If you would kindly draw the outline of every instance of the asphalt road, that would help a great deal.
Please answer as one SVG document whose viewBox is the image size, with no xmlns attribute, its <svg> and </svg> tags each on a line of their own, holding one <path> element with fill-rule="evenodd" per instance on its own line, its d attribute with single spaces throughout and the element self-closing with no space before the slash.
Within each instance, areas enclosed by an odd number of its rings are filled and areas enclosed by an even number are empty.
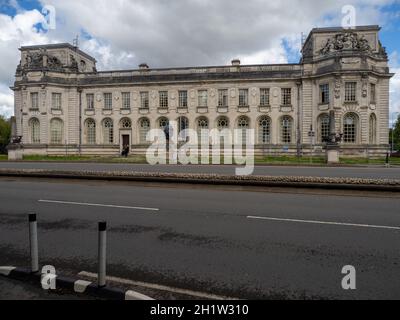
<svg viewBox="0 0 400 320">
<path fill-rule="evenodd" d="M 49 264 L 73 274 L 83 271 L 96 272 L 97 240 L 97 221 L 108 220 L 108 275 L 239 298 L 278 299 L 400 299 L 400 198 L 393 195 L 361 193 L 357 194 L 289 191 L 231 188 L 187 187 L 123 183 L 21 179 L 0 179 L 0 265 L 29 266 L 27 212 L 39 213 L 39 244 L 41 264 Z M 357 291 L 344 291 L 341 286 L 342 268 L 346 265 L 353 265 L 357 271 Z"/>
<path fill-rule="evenodd" d="M 154 172 L 189 173 L 204 173 L 227 174 L 235 174 L 235 169 L 237 166 L 212 166 L 206 165 L 203 166 L 161 165 L 156 166 L 135 164 L 115 164 L 93 163 L 62 163 L 58 162 L 54 163 L 42 162 L 0 162 L 0 168 L 47 169 L 72 170 L 116 171 Z M 381 167 L 317 167 L 263 166 L 256 166 L 254 173 L 256 175 L 283 176 L 301 176 L 324 177 L 339 177 L 389 179 L 400 179 L 400 167 L 387 168 Z"/>
</svg>

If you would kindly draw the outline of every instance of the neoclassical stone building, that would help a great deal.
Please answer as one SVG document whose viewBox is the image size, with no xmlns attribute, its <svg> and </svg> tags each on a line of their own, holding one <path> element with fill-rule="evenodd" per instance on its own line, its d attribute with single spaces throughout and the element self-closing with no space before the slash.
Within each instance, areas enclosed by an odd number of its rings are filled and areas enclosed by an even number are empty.
<svg viewBox="0 0 400 320">
<path fill-rule="evenodd" d="M 146 134 L 150 128 L 163 128 L 171 120 L 178 121 L 180 129 L 255 128 L 256 154 L 270 154 L 322 152 L 325 138 L 329 133 L 329 111 L 335 110 L 336 132 L 342 134 L 341 155 L 358 156 L 385 154 L 388 148 L 389 104 L 389 80 L 394 75 L 389 72 L 387 53 L 379 42 L 379 26 L 367 26 L 349 30 L 338 28 L 313 29 L 304 44 L 301 61 L 297 64 L 273 65 L 241 65 L 239 60 L 233 60 L 230 66 L 153 69 L 143 63 L 136 70 L 96 71 L 96 59 L 69 44 L 57 44 L 21 47 L 21 62 L 17 69 L 14 87 L 17 133 L 22 139 L 25 154 L 77 154 L 118 155 L 123 145 L 128 144 L 133 154 L 143 152 L 148 145 Z"/>
</svg>

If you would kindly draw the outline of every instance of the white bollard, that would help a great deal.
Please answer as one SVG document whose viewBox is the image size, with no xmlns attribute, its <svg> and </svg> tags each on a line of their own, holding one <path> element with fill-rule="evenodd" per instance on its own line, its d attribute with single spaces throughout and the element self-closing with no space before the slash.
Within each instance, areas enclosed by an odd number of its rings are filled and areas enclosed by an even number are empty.
<svg viewBox="0 0 400 320">
<path fill-rule="evenodd" d="M 98 237 L 98 287 L 105 287 L 106 285 L 106 230 L 107 226 L 106 222 L 99 222 L 98 227 L 98 232 L 99 230 Z"/>
<path fill-rule="evenodd" d="M 29 214 L 29 233 L 30 243 L 31 265 L 31 272 L 34 273 L 40 272 L 39 271 L 38 248 L 37 227 L 37 221 L 36 214 Z"/>
</svg>

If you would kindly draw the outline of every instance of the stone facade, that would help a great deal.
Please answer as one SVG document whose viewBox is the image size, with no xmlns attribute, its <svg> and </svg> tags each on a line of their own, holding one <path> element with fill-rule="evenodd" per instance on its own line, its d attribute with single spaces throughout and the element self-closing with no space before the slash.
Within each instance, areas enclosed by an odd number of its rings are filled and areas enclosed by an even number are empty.
<svg viewBox="0 0 400 320">
<path fill-rule="evenodd" d="M 256 154 L 295 154 L 322 153 L 325 138 L 329 130 L 328 115 L 331 110 L 335 111 L 337 132 L 344 135 L 340 145 L 341 155 L 358 156 L 384 155 L 388 149 L 389 103 L 389 80 L 394 75 L 389 72 L 387 55 L 379 40 L 379 26 L 367 26 L 349 30 L 338 28 L 313 29 L 305 42 L 302 52 L 302 59 L 298 64 L 276 65 L 240 65 L 240 61 L 234 59 L 231 66 L 158 69 L 152 69 L 143 63 L 137 70 L 97 71 L 95 59 L 69 44 L 62 44 L 21 47 L 21 62 L 17 69 L 14 87 L 17 134 L 21 136 L 25 154 L 44 154 L 48 155 L 75 154 L 118 155 L 124 143 L 129 144 L 133 153 L 140 153 L 146 150 L 147 144 L 144 137 L 149 128 L 162 128 L 168 120 L 178 120 L 182 128 L 255 128 Z"/>
</svg>

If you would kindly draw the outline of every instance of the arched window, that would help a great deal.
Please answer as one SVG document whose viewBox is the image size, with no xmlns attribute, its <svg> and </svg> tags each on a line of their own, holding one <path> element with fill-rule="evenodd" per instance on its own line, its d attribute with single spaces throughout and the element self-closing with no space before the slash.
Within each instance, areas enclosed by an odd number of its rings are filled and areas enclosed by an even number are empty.
<svg viewBox="0 0 400 320">
<path fill-rule="evenodd" d="M 62 144 L 63 142 L 63 123 L 61 119 L 52 119 L 50 123 L 50 143 L 53 144 Z"/>
<path fill-rule="evenodd" d="M 319 117 L 319 138 L 320 142 L 322 142 L 326 141 L 327 138 L 329 138 L 330 132 L 330 119 L 329 115 L 325 114 L 324 114 Z"/>
<path fill-rule="evenodd" d="M 29 123 L 31 135 L 31 143 L 34 144 L 40 144 L 40 123 L 38 119 L 36 118 L 32 118 Z"/>
<path fill-rule="evenodd" d="M 199 142 L 202 143 L 202 141 L 208 141 L 209 137 L 209 134 L 207 130 L 209 129 L 209 122 L 207 118 L 203 117 L 202 117 L 197 120 L 197 130 L 198 134 Z"/>
<path fill-rule="evenodd" d="M 357 143 L 358 117 L 357 115 L 353 113 L 348 113 L 350 114 L 345 115 L 344 119 L 343 132 L 343 139 L 344 143 Z"/>
<path fill-rule="evenodd" d="M 188 141 L 189 137 L 185 136 L 184 137 L 183 131 L 189 129 L 189 119 L 185 117 L 182 116 L 177 119 L 178 131 L 178 137 L 179 141 L 183 142 L 184 141 Z"/>
<path fill-rule="evenodd" d="M 217 126 L 219 130 L 221 130 L 228 129 L 229 127 L 229 119 L 226 117 L 219 117 L 217 121 Z"/>
<path fill-rule="evenodd" d="M 130 119 L 128 118 L 123 118 L 122 120 L 121 118 L 120 124 L 120 128 L 123 129 L 131 129 L 132 127 L 132 123 Z"/>
<path fill-rule="evenodd" d="M 239 130 L 241 130 L 241 132 L 242 144 L 246 144 L 247 138 L 247 129 L 249 129 L 250 123 L 249 119 L 246 117 L 241 117 L 238 119 L 238 123 L 237 125 Z"/>
<path fill-rule="evenodd" d="M 259 119 L 259 143 L 262 144 L 267 144 L 271 143 L 271 120 L 269 117 L 265 116 Z"/>
<path fill-rule="evenodd" d="M 163 130 L 165 128 L 169 125 L 169 120 L 167 118 L 163 117 L 158 120 L 159 128 Z"/>
<path fill-rule="evenodd" d="M 114 133 L 113 122 L 112 120 L 108 118 L 103 121 L 103 132 L 104 144 L 113 144 L 114 142 Z"/>
<path fill-rule="evenodd" d="M 370 116 L 369 125 L 369 140 L 371 145 L 377 144 L 377 119 L 375 114 L 371 114 Z"/>
<path fill-rule="evenodd" d="M 92 145 L 96 144 L 96 124 L 94 120 L 92 119 L 87 119 L 85 124 L 86 132 L 86 140 L 87 144 Z"/>
<path fill-rule="evenodd" d="M 281 120 L 281 143 L 286 144 L 288 144 L 292 143 L 293 138 L 292 136 L 293 126 L 293 122 L 292 118 L 288 116 L 284 116 Z"/>
<path fill-rule="evenodd" d="M 150 123 L 149 119 L 145 118 L 142 118 L 139 122 L 139 135 L 140 143 L 144 144 L 147 143 L 147 140 L 146 140 L 148 132 L 149 132 L 150 128 Z"/>
</svg>

